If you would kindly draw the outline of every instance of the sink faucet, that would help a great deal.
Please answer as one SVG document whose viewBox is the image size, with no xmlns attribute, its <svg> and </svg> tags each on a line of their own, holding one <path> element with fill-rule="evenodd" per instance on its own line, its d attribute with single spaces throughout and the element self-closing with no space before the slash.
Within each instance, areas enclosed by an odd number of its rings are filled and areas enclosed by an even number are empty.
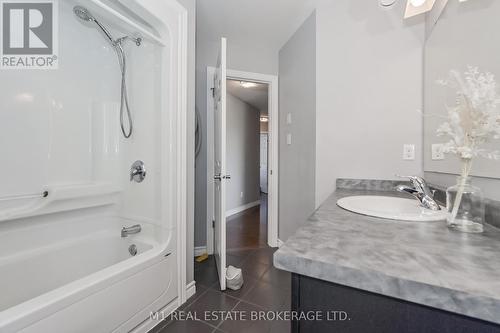
<svg viewBox="0 0 500 333">
<path fill-rule="evenodd" d="M 140 232 L 141 232 L 141 227 L 139 224 L 128 227 L 123 227 L 121 231 L 121 237 L 124 238 L 132 234 L 136 234 Z"/>
<path fill-rule="evenodd" d="M 399 192 L 411 194 L 413 196 L 420 202 L 422 206 L 433 211 L 437 211 L 442 210 L 438 203 L 434 200 L 434 192 L 430 190 L 427 184 L 423 178 L 416 176 L 397 176 L 403 178 L 408 178 L 413 186 L 400 185 L 395 188 Z"/>
</svg>

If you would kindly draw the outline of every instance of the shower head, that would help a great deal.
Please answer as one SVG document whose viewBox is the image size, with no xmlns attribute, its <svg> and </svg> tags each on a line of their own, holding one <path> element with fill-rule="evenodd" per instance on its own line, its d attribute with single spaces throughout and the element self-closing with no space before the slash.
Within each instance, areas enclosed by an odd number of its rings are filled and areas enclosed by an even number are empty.
<svg viewBox="0 0 500 333">
<path fill-rule="evenodd" d="M 92 15 L 85 7 L 79 6 L 75 6 L 73 9 L 74 14 L 79 18 L 85 21 L 95 21 L 95 19 Z"/>
<path fill-rule="evenodd" d="M 92 15 L 88 9 L 82 6 L 74 6 L 73 11 L 76 16 L 80 19 L 87 22 L 94 22 L 102 31 L 113 45 L 114 45 L 115 41 L 113 37 L 109 31 Z"/>
</svg>

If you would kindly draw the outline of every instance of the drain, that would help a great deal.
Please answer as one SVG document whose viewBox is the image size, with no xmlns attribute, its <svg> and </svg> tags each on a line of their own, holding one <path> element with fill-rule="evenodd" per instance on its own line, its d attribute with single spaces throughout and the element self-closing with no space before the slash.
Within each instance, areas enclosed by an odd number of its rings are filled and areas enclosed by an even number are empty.
<svg viewBox="0 0 500 333">
<path fill-rule="evenodd" d="M 137 253 L 137 246 L 134 244 L 133 244 L 129 246 L 129 249 L 128 249 L 131 256 L 135 256 Z"/>
</svg>

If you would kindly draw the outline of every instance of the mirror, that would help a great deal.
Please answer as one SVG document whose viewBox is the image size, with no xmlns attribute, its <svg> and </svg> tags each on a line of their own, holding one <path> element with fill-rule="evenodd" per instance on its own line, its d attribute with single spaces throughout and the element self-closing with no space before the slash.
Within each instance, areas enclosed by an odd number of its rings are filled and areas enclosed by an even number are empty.
<svg viewBox="0 0 500 333">
<path fill-rule="evenodd" d="M 450 154 L 446 154 L 444 160 L 432 153 L 432 145 L 448 142 L 448 138 L 437 136 L 437 129 L 446 120 L 447 114 L 446 105 L 452 106 L 456 104 L 456 91 L 438 84 L 438 80 L 448 78 L 450 70 L 456 70 L 462 73 L 466 71 L 468 66 L 478 67 L 481 72 L 489 72 L 495 75 L 498 86 L 496 90 L 500 90 L 500 40 L 496 36 L 500 28 L 500 0 L 471 0 L 464 2 L 457 0 L 450 0 L 427 38 L 425 49 L 424 80 L 424 167 L 426 179 L 435 184 L 446 187 L 455 183 L 455 175 L 460 173 L 461 164 L 458 158 Z M 474 182 L 483 189 L 486 196 L 496 200 L 500 200 L 500 160 L 491 160 L 476 156 L 473 161 L 471 175 L 475 177 Z M 485 146 L 485 148 L 500 150 L 500 140 L 495 140 Z M 438 151 L 440 146 L 434 146 Z"/>
</svg>

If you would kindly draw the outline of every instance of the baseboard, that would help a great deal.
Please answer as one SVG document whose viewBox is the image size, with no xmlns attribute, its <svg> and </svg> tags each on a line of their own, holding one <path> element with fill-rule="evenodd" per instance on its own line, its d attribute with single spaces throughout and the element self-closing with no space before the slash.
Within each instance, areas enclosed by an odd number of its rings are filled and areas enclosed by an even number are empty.
<svg viewBox="0 0 500 333">
<path fill-rule="evenodd" d="M 261 201 L 259 199 L 258 201 L 252 202 L 235 208 L 230 210 L 226 211 L 226 217 L 229 217 L 239 213 L 250 208 L 260 205 Z"/>
<path fill-rule="evenodd" d="M 196 292 L 196 283 L 195 281 L 191 281 L 186 287 L 186 299 L 188 299 L 193 296 Z"/>
<path fill-rule="evenodd" d="M 277 241 L 278 248 L 279 248 L 285 243 L 279 239 Z"/>
<path fill-rule="evenodd" d="M 201 246 L 199 247 L 195 247 L 194 250 L 194 257 L 197 257 L 203 254 L 207 253 L 207 247 L 205 246 Z"/>
</svg>

